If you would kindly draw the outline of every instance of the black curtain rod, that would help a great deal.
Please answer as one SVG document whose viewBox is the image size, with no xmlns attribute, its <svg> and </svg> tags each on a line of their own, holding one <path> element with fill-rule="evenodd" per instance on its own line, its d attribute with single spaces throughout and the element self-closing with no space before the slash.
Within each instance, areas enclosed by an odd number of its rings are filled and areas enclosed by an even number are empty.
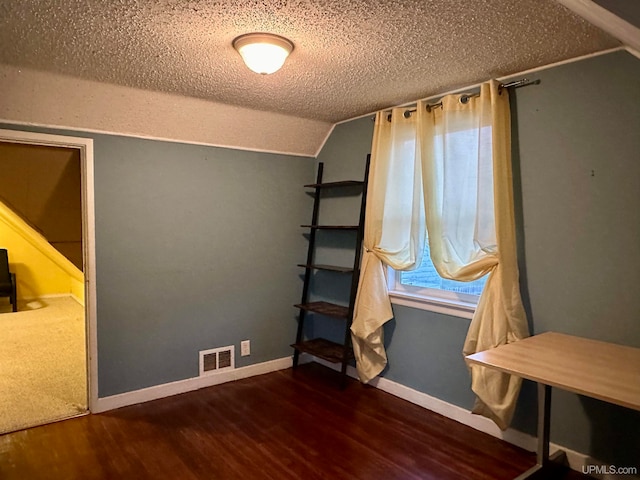
<svg viewBox="0 0 640 480">
<path fill-rule="evenodd" d="M 540 83 L 540 79 L 533 80 L 529 80 L 526 78 L 518 80 L 499 84 L 499 91 L 505 88 L 517 88 L 532 85 L 536 85 Z M 464 104 L 468 102 L 470 98 L 479 96 L 479 92 L 475 94 L 463 94 L 460 98 L 460 102 Z M 438 102 L 433 104 L 427 104 L 426 108 L 428 112 L 429 111 L 434 108 L 442 107 L 442 102 Z M 412 113 L 416 112 L 418 110 L 415 108 L 413 109 L 408 109 L 403 112 L 403 116 L 406 118 L 410 117 Z M 387 121 L 391 121 L 391 113 L 389 113 L 387 117 Z"/>
</svg>

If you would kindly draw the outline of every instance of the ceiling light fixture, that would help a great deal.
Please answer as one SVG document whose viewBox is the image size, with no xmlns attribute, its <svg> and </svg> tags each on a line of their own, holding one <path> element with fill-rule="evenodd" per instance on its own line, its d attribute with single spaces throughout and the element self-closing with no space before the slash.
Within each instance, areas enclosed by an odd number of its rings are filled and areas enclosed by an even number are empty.
<svg viewBox="0 0 640 480">
<path fill-rule="evenodd" d="M 279 70 L 294 47 L 292 42 L 285 38 L 277 35 L 266 33 L 250 33 L 236 37 L 233 41 L 233 47 L 239 52 L 248 68 L 253 71 L 260 74 L 271 74 Z"/>
</svg>

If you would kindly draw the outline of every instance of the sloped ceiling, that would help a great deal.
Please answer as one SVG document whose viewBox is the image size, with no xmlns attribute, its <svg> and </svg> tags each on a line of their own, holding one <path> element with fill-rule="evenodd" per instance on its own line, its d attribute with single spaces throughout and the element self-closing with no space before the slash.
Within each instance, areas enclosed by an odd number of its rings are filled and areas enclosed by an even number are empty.
<svg viewBox="0 0 640 480">
<path fill-rule="evenodd" d="M 86 80 L 171 94 L 322 122 L 333 123 L 391 106 L 551 63 L 618 46 L 617 40 L 553 0 L 316 0 L 226 0 L 210 1 L 180 0 L 4 0 L 0 5 L 0 64 L 59 74 Z M 282 70 L 268 77 L 250 73 L 230 44 L 237 35 L 254 31 L 268 31 L 290 38 L 296 47 Z"/>
</svg>

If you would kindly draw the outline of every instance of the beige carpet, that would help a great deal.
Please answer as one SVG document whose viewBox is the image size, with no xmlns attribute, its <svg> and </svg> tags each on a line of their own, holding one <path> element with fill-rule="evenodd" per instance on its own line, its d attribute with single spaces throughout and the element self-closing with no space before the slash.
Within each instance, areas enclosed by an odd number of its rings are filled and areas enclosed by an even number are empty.
<svg viewBox="0 0 640 480">
<path fill-rule="evenodd" d="M 43 299 L 19 304 L 19 312 L 10 314 L 10 305 L 2 298 L 0 305 L 0 434 L 83 414 L 87 409 L 86 357 L 84 308 L 70 296 Z"/>
</svg>

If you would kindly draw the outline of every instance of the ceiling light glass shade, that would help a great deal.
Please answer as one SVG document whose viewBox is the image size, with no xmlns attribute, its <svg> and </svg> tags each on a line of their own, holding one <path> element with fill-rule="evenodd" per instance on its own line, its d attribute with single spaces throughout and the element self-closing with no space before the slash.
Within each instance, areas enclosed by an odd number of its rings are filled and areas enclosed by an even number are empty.
<svg viewBox="0 0 640 480">
<path fill-rule="evenodd" d="M 233 42 L 234 48 L 239 52 L 248 68 L 257 73 L 262 74 L 272 74 L 282 67 L 286 59 L 293 49 L 293 44 L 285 38 L 273 34 L 263 33 L 251 33 L 237 37 Z"/>
</svg>

